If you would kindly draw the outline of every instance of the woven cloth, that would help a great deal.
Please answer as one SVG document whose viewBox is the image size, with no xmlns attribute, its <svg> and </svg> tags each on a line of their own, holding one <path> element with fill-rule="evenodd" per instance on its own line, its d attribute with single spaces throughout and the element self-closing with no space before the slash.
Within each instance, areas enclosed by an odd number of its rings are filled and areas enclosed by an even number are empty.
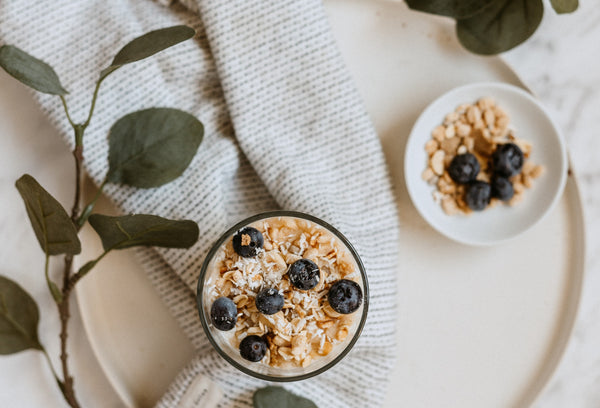
<svg viewBox="0 0 600 408">
<path fill-rule="evenodd" d="M 175 407 L 197 373 L 208 375 L 225 391 L 221 407 L 249 407 L 253 391 L 266 383 L 236 371 L 210 347 L 199 322 L 195 302 L 196 283 L 201 263 L 212 242 L 239 219 L 265 210 L 280 208 L 307 212 L 330 222 L 353 242 L 366 267 L 371 293 L 369 316 L 362 336 L 349 355 L 331 370 L 309 380 L 285 385 L 289 390 L 312 399 L 319 407 L 375 407 L 381 405 L 395 355 L 397 239 L 398 227 L 396 211 L 380 143 L 337 48 L 320 0 L 186 0 L 184 5 L 135 0 L 55 1 L 21 0 L 0 2 L 0 42 L 15 45 L 53 65 L 70 94 L 66 97 L 74 121 L 83 121 L 89 108 L 90 97 L 99 73 L 126 42 L 150 30 L 184 23 L 197 29 L 197 37 L 144 61 L 120 69 L 103 83 L 93 119 L 84 139 L 85 169 L 96 183 L 102 182 L 107 170 L 107 134 L 111 125 L 124 114 L 152 106 L 176 107 L 195 114 L 205 125 L 205 138 L 188 170 L 177 180 L 160 188 L 145 190 L 109 184 L 104 191 L 123 212 L 150 213 L 177 219 L 193 219 L 200 225 L 200 241 L 190 250 L 140 249 L 139 256 L 153 284 L 197 350 L 197 356 L 184 367 L 162 399 L 157 403 L 159 407 Z M 58 97 L 36 94 L 35 98 L 69 145 L 73 145 L 72 134 Z"/>
</svg>

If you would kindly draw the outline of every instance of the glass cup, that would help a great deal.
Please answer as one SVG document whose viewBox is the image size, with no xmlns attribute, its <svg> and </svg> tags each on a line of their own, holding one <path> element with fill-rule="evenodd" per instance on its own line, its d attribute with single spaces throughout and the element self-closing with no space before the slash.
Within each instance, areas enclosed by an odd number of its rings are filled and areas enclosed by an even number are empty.
<svg viewBox="0 0 600 408">
<path fill-rule="evenodd" d="M 345 237 L 331 225 L 311 215 L 292 211 L 273 211 L 252 216 L 238 223 L 227 231 L 217 240 L 208 253 L 202 266 L 198 282 L 197 305 L 202 326 L 210 342 L 221 356 L 240 371 L 263 380 L 282 382 L 302 380 L 323 373 L 344 358 L 358 340 L 366 320 L 369 300 L 368 282 L 364 267 L 356 251 Z M 232 240 L 235 233 L 248 225 L 263 231 L 264 247 L 257 256 L 254 274 L 255 283 L 248 277 L 241 280 L 239 273 L 237 284 L 233 273 L 247 271 L 243 265 L 248 259 L 237 256 L 232 249 Z M 309 300 L 305 291 L 300 291 L 290 284 L 287 270 L 292 262 L 309 254 L 308 258 L 320 264 L 321 275 L 319 283 L 312 294 L 312 309 L 304 307 Z M 362 301 L 357 310 L 349 314 L 338 314 L 328 303 L 327 292 L 337 277 L 354 281 L 362 292 Z M 272 278 L 281 281 L 276 285 L 287 289 L 276 288 L 287 297 L 285 308 L 276 315 L 266 316 L 257 311 L 252 296 L 265 286 L 269 286 Z M 226 297 L 236 301 L 238 325 L 227 331 L 218 330 L 211 321 L 211 307 L 215 299 L 223 296 L 226 291 Z M 269 347 L 265 358 L 258 362 L 249 361 L 240 356 L 239 344 L 243 337 L 251 334 L 257 334 L 268 340 Z M 302 348 L 302 340 L 296 336 L 308 338 L 306 346 Z M 254 326 L 250 332 L 244 325 Z M 273 321 L 284 326 L 272 325 Z M 307 330 L 296 330 L 304 326 Z M 268 265 L 263 270 L 260 265 Z M 292 328 L 287 331 L 281 327 Z M 307 312 L 308 316 L 300 317 Z"/>
</svg>

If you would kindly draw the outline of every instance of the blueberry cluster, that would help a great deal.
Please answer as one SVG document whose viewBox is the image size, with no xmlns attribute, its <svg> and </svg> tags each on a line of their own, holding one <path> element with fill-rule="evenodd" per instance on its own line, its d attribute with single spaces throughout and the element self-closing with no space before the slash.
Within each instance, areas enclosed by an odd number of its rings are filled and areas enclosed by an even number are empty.
<svg viewBox="0 0 600 408">
<path fill-rule="evenodd" d="M 328 293 L 328 300 L 331 307 L 340 314 L 349 314 L 355 312 L 360 306 L 362 302 L 362 291 L 358 283 L 342 278 L 333 284 Z M 311 260 L 303 258 L 292 263 L 289 267 L 287 272 L 289 280 L 292 286 L 299 290 L 307 291 L 316 287 L 320 279 L 320 271 L 317 265 Z M 264 239 L 261 232 L 252 227 L 244 227 L 233 236 L 232 242 L 234 251 L 242 257 L 256 257 L 264 245 Z M 213 302 L 210 315 L 213 326 L 219 330 L 226 331 L 233 329 L 237 321 L 237 308 L 233 300 L 226 297 L 219 297 Z M 284 303 L 284 296 L 274 287 L 265 287 L 256 295 L 255 304 L 259 312 L 265 315 L 272 315 L 282 310 Z M 242 340 L 239 347 L 240 355 L 245 359 L 252 362 L 260 361 L 264 356 L 268 348 L 268 341 L 266 336 L 249 335 Z"/>
<path fill-rule="evenodd" d="M 448 172 L 451 178 L 457 183 L 466 185 L 465 194 L 465 201 L 471 210 L 480 211 L 485 209 L 490 202 L 491 198 L 496 198 L 502 201 L 508 201 L 514 196 L 514 190 L 510 178 L 520 173 L 524 162 L 524 155 L 520 148 L 514 143 L 508 143 L 499 145 L 492 155 L 491 162 L 491 167 L 493 172 L 490 183 L 483 181 L 475 180 L 480 171 L 480 165 L 476 157 L 470 153 L 461 154 L 454 157 L 449 166 Z"/>
</svg>

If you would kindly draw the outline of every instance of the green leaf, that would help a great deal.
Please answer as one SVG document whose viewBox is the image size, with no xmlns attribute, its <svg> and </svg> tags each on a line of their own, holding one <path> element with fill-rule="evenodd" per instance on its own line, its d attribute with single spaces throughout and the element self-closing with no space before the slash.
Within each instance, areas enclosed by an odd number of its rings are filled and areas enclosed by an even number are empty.
<svg viewBox="0 0 600 408">
<path fill-rule="evenodd" d="M 190 27 L 184 25 L 180 25 L 153 31 L 139 37 L 131 41 L 120 50 L 113 60 L 110 66 L 101 72 L 102 79 L 115 70 L 124 65 L 144 59 L 153 55 L 165 49 L 191 38 L 195 35 L 195 30 Z"/>
<path fill-rule="evenodd" d="M 493 3 L 496 0 L 406 0 L 406 2 L 411 9 L 418 11 L 450 17 L 457 19 L 461 19 L 470 17 L 482 11 Z"/>
<path fill-rule="evenodd" d="M 481 12 L 470 18 L 457 21 L 456 29 L 458 38 L 464 47 L 477 54 L 490 55 L 506 51 L 523 42 L 533 34 L 542 20 L 543 12 L 543 5 L 542 0 L 499 0 Z"/>
<path fill-rule="evenodd" d="M 190 114 L 179 110 L 166 108 L 153 108 L 129 114 L 117 121 L 109 131 L 109 170 L 106 178 L 111 182 L 127 184 L 135 187 L 146 188 L 158 187 L 173 180 L 181 175 L 191 162 L 203 138 L 204 130 L 202 123 Z"/>
<path fill-rule="evenodd" d="M 60 95 L 64 95 L 68 93 L 61 84 L 57 74 L 51 66 L 44 62 L 30 55 L 18 48 L 10 45 L 5 45 L 0 48 L 0 66 L 9 74 L 24 84 L 38 91 L 49 94 Z"/>
<path fill-rule="evenodd" d="M 551 4 L 554 9 L 558 14 L 562 14 L 574 12 L 578 7 L 578 0 L 551 0 Z"/>
<path fill-rule="evenodd" d="M 89 217 L 89 223 L 100 236 L 105 252 L 114 249 L 122 249 L 137 246 L 155 246 L 173 248 L 189 248 L 198 240 L 199 228 L 195 222 L 187 220 L 179 221 L 167 219 L 152 215 L 129 215 L 116 217 L 94 214 Z"/>
<path fill-rule="evenodd" d="M 26 174 L 21 177 L 16 183 L 16 187 L 24 200 L 27 212 L 37 238 L 42 248 L 47 255 L 68 254 L 74 255 L 81 252 L 81 246 L 74 223 L 59 202 L 55 199 L 31 176 Z"/>
<path fill-rule="evenodd" d="M 253 400 L 254 408 L 271 408 L 275 407 L 280 408 L 318 408 L 313 402 L 308 399 L 293 394 L 281 387 L 275 386 L 269 386 L 256 390 L 253 396 Z"/>
<path fill-rule="evenodd" d="M 0 276 L 0 355 L 4 355 L 16 353 L 28 349 L 44 350 L 39 341 L 37 330 L 39 319 L 39 313 L 37 304 L 30 295 L 15 282 L 3 276 Z"/>
</svg>

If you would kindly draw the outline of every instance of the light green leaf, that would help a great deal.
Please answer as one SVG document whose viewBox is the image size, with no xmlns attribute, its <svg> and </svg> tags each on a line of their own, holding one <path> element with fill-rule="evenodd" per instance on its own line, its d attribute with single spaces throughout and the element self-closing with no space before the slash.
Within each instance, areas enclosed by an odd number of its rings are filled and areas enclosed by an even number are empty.
<svg viewBox="0 0 600 408">
<path fill-rule="evenodd" d="M 490 55 L 500 53 L 508 50 L 523 42 L 533 34 L 541 22 L 543 14 L 543 5 L 542 0 L 498 0 L 481 12 L 470 18 L 457 21 L 456 28 L 458 38 L 464 47 L 477 54 Z"/>
<path fill-rule="evenodd" d="M 562 14 L 574 12 L 578 7 L 579 3 L 578 4 L 578 0 L 551 0 L 551 4 L 554 9 L 558 14 Z"/>
<path fill-rule="evenodd" d="M 44 350 L 39 341 L 37 330 L 39 319 L 39 312 L 37 304 L 30 295 L 15 282 L 3 276 L 0 276 L 0 355 L 4 355 L 16 353 L 24 350 L 31 349 Z"/>
<path fill-rule="evenodd" d="M 92 214 L 89 218 L 89 223 L 100 236 L 105 251 L 116 249 L 122 249 L 137 246 L 155 246 L 173 248 L 189 248 L 197 241 L 199 233 L 198 225 L 194 221 L 185 220 L 181 221 L 171 220 L 152 215 L 130 215 L 114 217 L 96 214 Z M 94 265 L 85 265 L 90 270 Z"/>
<path fill-rule="evenodd" d="M 51 66 L 44 62 L 28 54 L 15 46 L 5 45 L 0 48 L 0 66 L 9 74 L 24 84 L 38 91 L 49 94 L 60 95 L 64 95 L 68 93 L 61 84 L 57 74 Z"/>
<path fill-rule="evenodd" d="M 81 245 L 77 233 L 76 227 L 60 203 L 55 199 L 31 176 L 26 174 L 21 177 L 15 184 L 25 203 L 27 212 L 36 236 L 42 249 L 49 255 L 66 254 L 74 255 L 81 252 Z"/>
<path fill-rule="evenodd" d="M 203 138 L 204 130 L 202 123 L 190 114 L 179 110 L 167 108 L 153 108 L 129 114 L 117 121 L 109 131 L 109 170 L 107 176 L 108 181 L 115 183 L 121 183 L 142 188 L 158 187 L 179 177 L 190 164 Z"/>
<path fill-rule="evenodd" d="M 487 7 L 491 5 L 495 0 L 406 0 L 407 5 L 413 10 L 450 17 L 458 19 L 468 18 L 482 11 Z"/>
<path fill-rule="evenodd" d="M 144 59 L 190 38 L 195 35 L 195 30 L 190 27 L 184 25 L 180 25 L 152 31 L 133 40 L 123 47 L 115 57 L 110 66 L 101 72 L 102 79 L 115 70 L 124 65 Z"/>
<path fill-rule="evenodd" d="M 254 408 L 318 408 L 313 402 L 308 399 L 298 396 L 289 392 L 282 387 L 274 386 L 269 386 L 256 390 L 253 396 L 253 402 Z"/>
</svg>

